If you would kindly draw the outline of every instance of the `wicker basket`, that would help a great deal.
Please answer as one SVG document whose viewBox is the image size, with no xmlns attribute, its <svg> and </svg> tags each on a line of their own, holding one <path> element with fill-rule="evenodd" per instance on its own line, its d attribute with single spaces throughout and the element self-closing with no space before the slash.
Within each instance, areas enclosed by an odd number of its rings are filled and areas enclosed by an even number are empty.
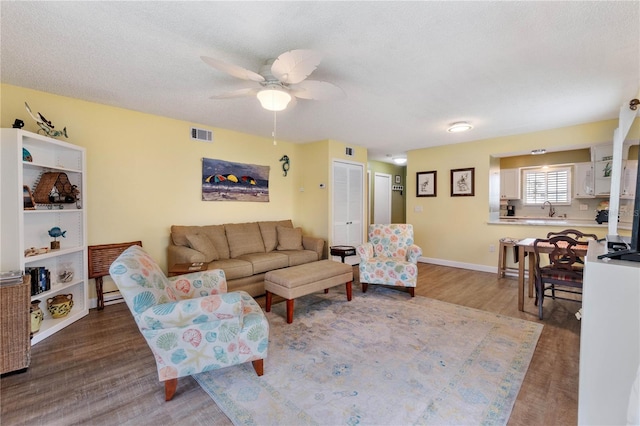
<svg viewBox="0 0 640 426">
<path fill-rule="evenodd" d="M 31 324 L 30 317 L 30 275 L 24 275 L 22 284 L 0 287 L 0 374 L 27 368 L 30 363 L 30 328 Z"/>
</svg>

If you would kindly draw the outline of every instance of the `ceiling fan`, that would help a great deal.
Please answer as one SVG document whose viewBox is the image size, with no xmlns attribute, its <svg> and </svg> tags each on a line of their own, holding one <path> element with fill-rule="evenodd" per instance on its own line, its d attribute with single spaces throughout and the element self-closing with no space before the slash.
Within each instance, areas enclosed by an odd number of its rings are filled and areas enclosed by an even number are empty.
<svg viewBox="0 0 640 426">
<path fill-rule="evenodd" d="M 296 98 L 312 100 L 330 100 L 343 98 L 347 96 L 342 89 L 331 83 L 314 80 L 305 80 L 315 70 L 322 60 L 322 54 L 311 50 L 299 49 L 285 52 L 274 59 L 268 60 L 257 73 L 236 65 L 227 63 L 221 60 L 201 55 L 202 60 L 213 68 L 241 79 L 257 82 L 259 87 L 241 89 L 220 94 L 210 97 L 214 99 L 224 99 L 249 96 L 256 96 L 264 109 L 272 111 L 280 111 L 285 109 L 289 103 Z"/>
</svg>

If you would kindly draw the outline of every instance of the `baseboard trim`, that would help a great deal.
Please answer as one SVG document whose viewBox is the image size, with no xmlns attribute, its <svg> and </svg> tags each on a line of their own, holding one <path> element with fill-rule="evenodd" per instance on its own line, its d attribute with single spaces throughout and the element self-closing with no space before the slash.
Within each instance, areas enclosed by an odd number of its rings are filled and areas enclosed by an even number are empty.
<svg viewBox="0 0 640 426">
<path fill-rule="evenodd" d="M 477 271 L 493 273 L 497 274 L 497 267 L 475 264 L 453 261 L 442 259 L 430 258 L 424 257 L 420 257 L 419 260 L 420 262 L 452 267 Z"/>
</svg>

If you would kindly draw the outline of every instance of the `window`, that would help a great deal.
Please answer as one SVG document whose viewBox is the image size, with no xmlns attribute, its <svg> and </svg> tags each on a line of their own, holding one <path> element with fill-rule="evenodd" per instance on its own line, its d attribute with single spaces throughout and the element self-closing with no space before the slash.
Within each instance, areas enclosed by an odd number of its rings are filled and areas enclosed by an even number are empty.
<svg viewBox="0 0 640 426">
<path fill-rule="evenodd" d="M 541 205 L 546 201 L 556 204 L 565 204 L 567 205 L 571 204 L 570 193 L 571 172 L 569 167 L 564 167 L 560 168 L 546 168 L 528 169 L 523 171 L 524 179 L 524 205 Z"/>
</svg>

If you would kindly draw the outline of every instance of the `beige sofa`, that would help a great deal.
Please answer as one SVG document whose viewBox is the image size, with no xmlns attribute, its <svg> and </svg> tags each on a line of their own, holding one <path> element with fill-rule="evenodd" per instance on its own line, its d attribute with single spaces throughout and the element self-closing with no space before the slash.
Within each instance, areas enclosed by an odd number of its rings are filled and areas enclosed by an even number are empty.
<svg viewBox="0 0 640 426">
<path fill-rule="evenodd" d="M 283 220 L 200 226 L 172 226 L 170 242 L 168 249 L 168 267 L 179 263 L 208 262 L 208 269 L 222 269 L 225 273 L 229 291 L 244 290 L 254 297 L 265 294 L 264 277 L 267 271 L 319 261 L 323 256 L 324 239 L 303 236 L 300 228 L 294 228 L 291 220 Z"/>
</svg>

